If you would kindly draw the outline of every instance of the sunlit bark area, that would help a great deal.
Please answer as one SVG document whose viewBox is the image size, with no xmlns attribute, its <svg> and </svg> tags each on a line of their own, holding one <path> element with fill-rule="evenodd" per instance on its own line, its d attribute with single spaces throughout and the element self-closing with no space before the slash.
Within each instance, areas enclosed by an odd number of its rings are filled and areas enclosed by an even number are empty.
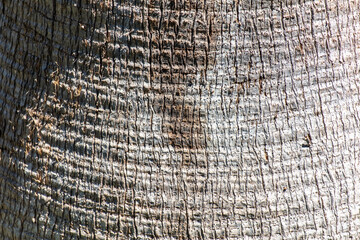
<svg viewBox="0 0 360 240">
<path fill-rule="evenodd" d="M 347 239 L 360 237 L 360 118 L 360 79 L 359 68 L 360 2 L 339 0 L 302 1 L 200 0 L 76 0 L 1 0 L 0 8 L 0 239 L 326 239 Z"/>
</svg>

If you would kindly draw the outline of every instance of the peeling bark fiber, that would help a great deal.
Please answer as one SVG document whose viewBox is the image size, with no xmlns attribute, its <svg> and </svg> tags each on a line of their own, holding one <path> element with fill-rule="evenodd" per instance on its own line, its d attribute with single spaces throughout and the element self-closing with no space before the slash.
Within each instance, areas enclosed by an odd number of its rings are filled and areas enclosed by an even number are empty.
<svg viewBox="0 0 360 240">
<path fill-rule="evenodd" d="M 351 239 L 360 239 L 360 1 L 358 0 L 120 0 L 0 0 L 0 239 Z"/>
</svg>

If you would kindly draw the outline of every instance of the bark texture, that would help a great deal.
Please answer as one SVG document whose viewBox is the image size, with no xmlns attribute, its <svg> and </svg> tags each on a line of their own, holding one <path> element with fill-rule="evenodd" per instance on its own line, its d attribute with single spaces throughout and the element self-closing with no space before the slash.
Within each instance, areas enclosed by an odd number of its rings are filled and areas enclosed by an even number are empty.
<svg viewBox="0 0 360 240">
<path fill-rule="evenodd" d="M 199 0 L 112 0 L 52 0 L 1 0 L 0 8 L 0 239 L 145 239 L 149 238 L 200 239 L 355 239 L 360 237 L 360 147 L 359 104 L 360 2 L 340 0 L 301 1 Z"/>
</svg>

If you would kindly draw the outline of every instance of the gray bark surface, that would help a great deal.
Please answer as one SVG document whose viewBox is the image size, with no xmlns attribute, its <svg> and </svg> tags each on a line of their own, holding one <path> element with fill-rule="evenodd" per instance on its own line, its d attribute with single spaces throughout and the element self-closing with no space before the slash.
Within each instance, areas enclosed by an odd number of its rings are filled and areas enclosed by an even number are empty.
<svg viewBox="0 0 360 240">
<path fill-rule="evenodd" d="M 217 0 L 208 1 L 168 0 L 85 1 L 59 0 L 1 0 L 0 5 L 0 239 L 321 239 L 360 239 L 360 151 L 359 102 L 360 4 L 358 0 L 283 1 Z"/>
</svg>

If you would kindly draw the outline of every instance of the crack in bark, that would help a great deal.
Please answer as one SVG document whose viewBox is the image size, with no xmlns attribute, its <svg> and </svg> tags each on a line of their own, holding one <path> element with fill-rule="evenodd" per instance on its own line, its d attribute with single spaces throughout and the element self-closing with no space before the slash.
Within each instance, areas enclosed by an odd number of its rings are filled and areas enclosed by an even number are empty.
<svg viewBox="0 0 360 240">
<path fill-rule="evenodd" d="M 188 150 L 203 149 L 206 147 L 206 141 L 204 135 L 205 114 L 201 107 L 200 98 L 202 89 L 202 85 L 207 71 L 214 63 L 214 57 L 212 53 L 215 49 L 215 40 L 216 36 L 213 31 L 214 19 L 214 3 L 211 1 L 204 4 L 204 2 L 180 1 L 171 1 L 166 3 L 162 1 L 151 1 L 148 7 L 149 12 L 147 21 L 150 40 L 149 44 L 150 52 L 149 56 L 150 68 L 151 90 L 154 94 L 154 106 L 156 106 L 156 113 L 163 116 L 162 131 L 167 137 L 167 143 L 174 147 L 176 151 L 183 152 Z"/>
</svg>

